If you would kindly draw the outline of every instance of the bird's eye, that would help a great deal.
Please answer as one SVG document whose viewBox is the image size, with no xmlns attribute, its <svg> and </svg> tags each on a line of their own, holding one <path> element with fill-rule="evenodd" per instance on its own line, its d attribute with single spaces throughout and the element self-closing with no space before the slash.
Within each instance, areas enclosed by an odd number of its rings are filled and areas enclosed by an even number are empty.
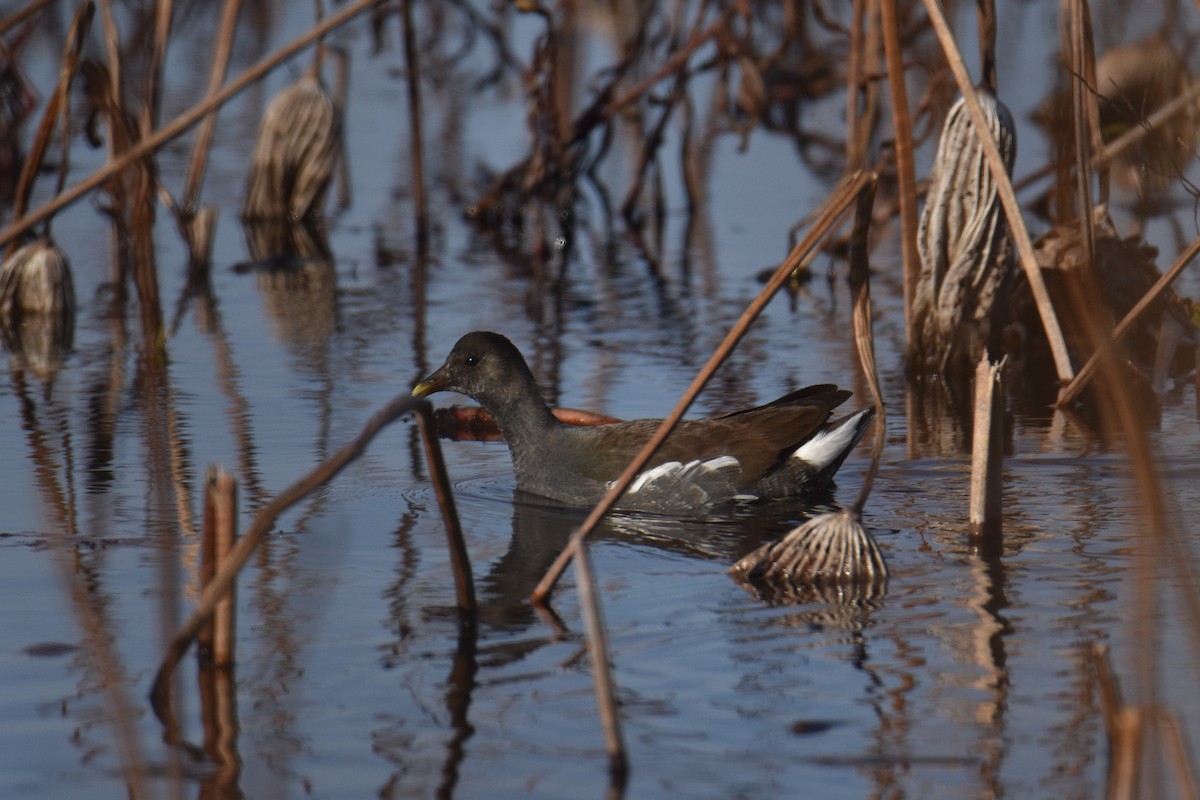
<svg viewBox="0 0 1200 800">
<path fill-rule="evenodd" d="M 465 362 L 467 366 L 472 366 L 476 365 L 478 361 L 478 357 L 474 356 L 466 356 Z"/>
</svg>

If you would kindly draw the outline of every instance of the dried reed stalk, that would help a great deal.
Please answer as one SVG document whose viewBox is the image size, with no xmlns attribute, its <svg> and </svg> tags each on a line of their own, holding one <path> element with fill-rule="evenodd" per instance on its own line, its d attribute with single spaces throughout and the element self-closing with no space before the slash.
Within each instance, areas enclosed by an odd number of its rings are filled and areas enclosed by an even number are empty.
<svg viewBox="0 0 1200 800">
<path fill-rule="evenodd" d="M 431 405 L 427 401 L 404 394 L 395 398 L 371 417 L 355 439 L 277 495 L 260 509 L 230 552 L 225 562 L 203 591 L 192 614 L 184 623 L 168 645 L 152 686 L 150 697 L 155 710 L 163 717 L 169 710 L 170 682 L 174 669 L 202 627 L 209 619 L 222 599 L 232 588 L 239 572 L 280 514 L 335 477 L 338 473 L 362 454 L 380 431 L 405 413 L 417 413 L 428 453 L 433 452 L 437 458 L 430 463 L 430 472 L 439 487 L 438 496 L 448 537 L 456 541 L 451 550 L 460 614 L 469 620 L 475 607 L 474 591 L 469 570 L 459 568 L 464 565 L 466 552 L 453 503 L 453 495 L 442 463 L 433 425 Z"/>
<path fill-rule="evenodd" d="M 975 377 L 975 400 L 973 422 L 972 462 L 969 504 L 969 522 L 972 537 L 996 538 L 1000 533 L 1002 521 L 1001 486 L 1003 459 L 1003 444 L 1004 398 L 1002 378 L 1003 362 L 992 364 L 985 353 L 977 366 Z"/>
<path fill-rule="evenodd" d="M 424 405 L 417 405 L 414 410 L 419 424 L 426 457 L 444 525 L 455 583 L 457 604 L 461 615 L 467 619 L 474 619 L 477 607 L 470 562 L 453 498 L 451 484 L 437 439 L 436 426 L 431 407 L 428 403 Z"/>
<path fill-rule="evenodd" d="M 607 635 L 586 542 L 580 542 L 576 550 L 574 564 L 592 667 L 593 682 L 599 714 L 610 764 L 610 772 L 619 783 L 623 783 L 628 771 L 628 763 L 622 736 L 614 682 L 608 648 Z"/>
<path fill-rule="evenodd" d="M 1075 208 L 1080 228 L 1080 240 L 1083 268 L 1095 277 L 1095 233 L 1093 224 L 1091 186 L 1092 173 L 1091 142 L 1100 140 L 1097 105 L 1091 89 L 1095 84 L 1095 64 L 1091 41 L 1090 20 L 1086 7 L 1086 0 L 1063 0 L 1066 7 L 1064 30 L 1066 56 L 1072 70 L 1071 89 L 1075 158 L 1075 171 L 1076 185 Z"/>
<path fill-rule="evenodd" d="M 646 463 L 666 439 L 697 396 L 744 335 L 769 301 L 788 280 L 795 269 L 806 259 L 816 246 L 834 227 L 871 178 L 868 174 L 858 173 L 843 179 L 826 200 L 819 215 L 810 231 L 793 249 L 758 295 L 748 306 L 689 386 L 676 405 L 659 426 L 643 448 L 637 453 L 603 498 L 595 506 L 547 571 L 531 595 L 533 604 L 543 604 L 574 554 L 575 547 L 588 535 L 622 495 Z"/>
<path fill-rule="evenodd" d="M 157 0 L 154 5 L 154 32 L 149 63 L 147 64 L 145 76 L 144 100 L 141 106 L 139 122 L 141 135 L 146 137 L 157 127 L 161 98 L 161 74 L 169 40 L 174 0 Z"/>
<path fill-rule="evenodd" d="M 856 351 L 875 406 L 875 438 L 872 450 L 872 459 L 853 507 L 860 517 L 871 490 L 886 440 L 886 410 L 878 375 L 874 344 L 869 274 L 869 236 L 876 185 L 876 175 L 859 195 L 849 253 L 850 266 L 849 283 L 853 301 L 853 323 Z"/>
<path fill-rule="evenodd" d="M 991 170 L 1020 258 L 1020 263 L 1027 277 L 1051 350 L 1058 378 L 1062 386 L 1066 386 L 1073 377 L 1073 370 L 1060 327 L 1035 258 L 1031 241 L 1014 191 L 995 141 L 987 133 L 988 127 L 983 111 L 938 0 L 923 0 L 926 10 L 970 114 L 973 126 Z"/>
<path fill-rule="evenodd" d="M 45 108 L 39 126 L 15 187 L 13 199 L 13 218 L 19 218 L 26 210 L 34 182 L 55 127 L 61 117 L 63 121 L 64 140 L 67 136 L 68 121 L 66 117 L 71 82 L 78 69 L 83 47 L 94 15 L 94 3 L 89 0 L 76 9 L 64 47 L 57 84 Z M 7 255 L 11 256 L 16 248 L 16 241 L 7 238 L 8 250 Z M 65 149 L 62 157 L 64 164 L 70 158 Z"/>
<path fill-rule="evenodd" d="M 260 60 L 216 94 L 210 94 L 162 128 L 132 146 L 119 157 L 35 210 L 23 216 L 16 216 L 6 229 L 0 230 L 0 246 L 5 245 L 40 221 L 79 199 L 148 154 L 155 151 L 189 129 L 209 113 L 218 108 L 283 62 L 292 57 L 320 37 L 348 22 L 356 16 L 376 4 L 380 0 L 357 0 L 292 42 Z"/>
<path fill-rule="evenodd" d="M 901 228 L 901 249 L 903 284 L 903 302 L 906 342 L 913 342 L 912 319 L 912 307 L 919 271 L 917 244 L 918 219 L 912 120 L 908 104 L 902 48 L 896 4 L 886 0 L 880 4 L 883 39 L 891 101 L 893 128 L 895 138 L 899 209 Z"/>
<path fill-rule="evenodd" d="M 855 0 L 852 4 L 852 22 L 850 32 L 850 54 L 847 68 L 845 170 L 851 172 L 865 167 L 871 134 L 878 117 L 878 86 L 874 76 L 879 72 L 879 0 Z"/>
<path fill-rule="evenodd" d="M 193 152 L 185 180 L 181 204 L 184 214 L 191 216 L 198 212 L 197 204 L 199 192 L 205 175 L 207 160 L 215 130 L 217 116 L 215 112 L 206 116 L 197 131 L 193 148 Z M 213 95 L 218 91 L 225 79 L 231 55 L 233 38 L 236 31 L 241 0 L 225 0 L 218 35 L 214 44 L 212 63 L 206 95 Z"/>
<path fill-rule="evenodd" d="M 0 21 L 0 34 L 2 34 L 10 28 L 20 23 L 40 11 L 41 9 L 58 0 L 34 0 L 33 2 Z"/>
</svg>

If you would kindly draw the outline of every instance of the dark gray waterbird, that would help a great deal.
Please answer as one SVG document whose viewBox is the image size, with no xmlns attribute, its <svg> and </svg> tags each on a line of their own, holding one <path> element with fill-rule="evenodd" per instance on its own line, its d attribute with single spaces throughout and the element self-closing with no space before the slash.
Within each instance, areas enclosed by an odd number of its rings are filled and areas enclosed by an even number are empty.
<svg viewBox="0 0 1200 800">
<path fill-rule="evenodd" d="M 831 411 L 852 394 L 827 384 L 803 388 L 765 405 L 706 419 L 681 421 L 619 501 L 616 507 L 661 513 L 687 513 L 725 502 L 775 499 L 827 489 L 838 468 L 862 436 L 875 411 L 869 407 L 830 422 Z M 572 426 L 555 419 L 520 351 L 500 334 L 476 331 L 461 337 L 441 367 L 413 388 L 414 397 L 448 390 L 469 396 L 490 411 L 510 449 L 518 489 L 572 506 L 591 506 L 601 498 L 662 421 L 649 419 L 590 426 Z"/>
</svg>

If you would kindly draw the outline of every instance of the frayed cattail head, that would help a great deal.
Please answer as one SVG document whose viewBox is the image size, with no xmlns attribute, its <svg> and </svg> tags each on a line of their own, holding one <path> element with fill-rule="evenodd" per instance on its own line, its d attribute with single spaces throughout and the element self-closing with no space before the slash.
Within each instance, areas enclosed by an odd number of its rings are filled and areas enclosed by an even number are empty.
<svg viewBox="0 0 1200 800">
<path fill-rule="evenodd" d="M 916 368 L 932 368 L 944 374 L 963 370 L 969 375 L 985 350 L 1000 334 L 1004 323 L 994 312 L 994 305 L 1003 295 L 1003 286 L 1014 273 L 1008 229 L 996 184 L 989 169 L 984 151 L 976 136 L 965 101 L 961 97 L 950 109 L 941 135 L 918 233 L 921 268 L 913 300 L 913 337 L 909 361 Z M 1016 154 L 1015 124 L 1008 109 L 986 90 L 978 90 L 978 99 L 1010 175 Z"/>
<path fill-rule="evenodd" d="M 815 517 L 776 540 L 760 547 L 734 564 L 729 571 L 738 581 L 749 586 L 773 602 L 797 602 L 827 597 L 831 592 L 841 599 L 847 594 L 859 600 L 882 596 L 888 577 L 888 570 L 882 553 L 854 510 L 845 509 Z"/>
<path fill-rule="evenodd" d="M 75 310 L 75 297 L 70 267 L 65 255 L 47 239 L 39 239 L 18 250 L 0 266 L 0 332 L 8 349 L 24 356 L 29 368 L 43 378 L 51 377 L 61 366 L 64 353 L 70 348 L 73 337 Z"/>
<path fill-rule="evenodd" d="M 300 218 L 319 211 L 334 170 L 340 145 L 338 115 L 334 103 L 319 80 L 310 76 L 301 79 L 275 97 L 265 113 L 255 150 L 243 213 L 244 218 L 252 220 Z"/>
</svg>

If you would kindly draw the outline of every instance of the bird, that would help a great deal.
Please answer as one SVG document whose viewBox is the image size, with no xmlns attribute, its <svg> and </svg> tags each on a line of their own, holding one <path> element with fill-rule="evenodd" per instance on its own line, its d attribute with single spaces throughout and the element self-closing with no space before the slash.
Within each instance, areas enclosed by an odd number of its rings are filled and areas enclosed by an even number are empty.
<svg viewBox="0 0 1200 800">
<path fill-rule="evenodd" d="M 875 411 L 870 406 L 830 422 L 831 412 L 853 394 L 828 383 L 799 389 L 767 404 L 715 417 L 681 421 L 616 503 L 617 509 L 675 515 L 702 512 L 709 507 L 738 502 L 765 501 L 829 490 L 837 469 L 862 437 Z M 568 425 L 555 418 L 520 350 L 504 335 L 483 331 L 467 332 L 454 346 L 443 365 L 413 387 L 412 396 L 423 397 L 442 391 L 461 393 L 481 404 L 494 418 L 509 448 L 518 491 L 570 506 L 589 507 L 603 497 L 662 421 L 645 419 L 588 426 Z"/>
</svg>

